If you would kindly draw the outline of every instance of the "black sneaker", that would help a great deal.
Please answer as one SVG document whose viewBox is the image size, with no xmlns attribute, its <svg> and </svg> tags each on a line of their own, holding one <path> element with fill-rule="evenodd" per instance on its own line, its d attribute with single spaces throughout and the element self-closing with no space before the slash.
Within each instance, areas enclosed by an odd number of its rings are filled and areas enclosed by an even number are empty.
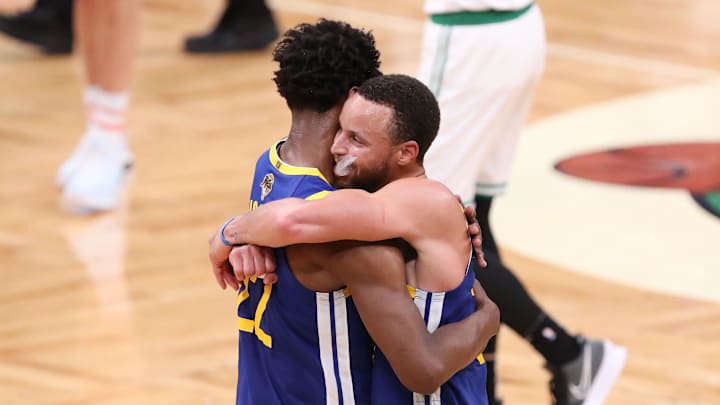
<svg viewBox="0 0 720 405">
<path fill-rule="evenodd" d="M 219 24 L 217 28 L 204 35 L 196 36 L 192 36 L 186 39 L 185 44 L 185 50 L 190 53 L 223 53 L 238 52 L 262 49 L 273 43 L 278 36 L 278 31 L 273 19 L 250 20 L 239 20 L 232 23 Z"/>
<path fill-rule="evenodd" d="M 550 385 L 555 405 L 602 405 L 619 376 L 624 366 L 627 353 L 624 347 L 617 346 L 607 340 L 595 340 L 578 337 L 578 341 L 581 347 L 581 353 L 577 358 L 561 366 L 546 365 L 553 375 Z"/>
<path fill-rule="evenodd" d="M 37 7 L 12 16 L 0 16 L 0 31 L 18 40 L 37 46 L 44 52 L 50 54 L 67 54 L 72 52 L 73 42 L 72 15 L 68 12 L 61 12 L 45 7 Z"/>
</svg>

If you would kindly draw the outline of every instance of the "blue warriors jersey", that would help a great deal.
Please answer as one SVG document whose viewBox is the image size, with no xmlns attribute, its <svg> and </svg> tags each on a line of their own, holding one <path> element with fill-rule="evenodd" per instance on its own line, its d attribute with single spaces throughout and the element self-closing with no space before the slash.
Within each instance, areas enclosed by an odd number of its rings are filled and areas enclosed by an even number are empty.
<svg viewBox="0 0 720 405">
<path fill-rule="evenodd" d="M 394 373 L 387 359 L 381 351 L 377 349 L 373 371 L 372 390 L 372 400 L 374 404 L 415 405 L 488 405 L 486 389 L 486 367 L 482 354 L 465 368 L 458 372 L 430 396 L 412 392 L 403 386 Z M 468 264 L 465 277 L 458 287 L 448 292 L 429 292 L 409 287 L 410 294 L 423 317 L 430 332 L 434 332 L 439 326 L 462 320 L 474 312 L 475 306 L 472 290 L 474 279 L 474 273 Z"/>
<path fill-rule="evenodd" d="M 238 326 L 240 333 L 236 405 L 281 405 L 306 404 L 321 405 L 330 404 L 353 405 L 369 405 L 372 358 L 372 343 L 351 299 L 345 290 L 326 292 L 310 291 L 301 285 L 290 269 L 284 249 L 275 249 L 278 283 L 265 286 L 261 279 L 246 280 L 241 286 L 237 299 Z M 319 198 L 333 189 L 317 169 L 291 166 L 281 161 L 277 152 L 280 141 L 263 154 L 257 162 L 251 194 L 251 208 L 279 199 L 293 197 L 308 199 Z"/>
</svg>

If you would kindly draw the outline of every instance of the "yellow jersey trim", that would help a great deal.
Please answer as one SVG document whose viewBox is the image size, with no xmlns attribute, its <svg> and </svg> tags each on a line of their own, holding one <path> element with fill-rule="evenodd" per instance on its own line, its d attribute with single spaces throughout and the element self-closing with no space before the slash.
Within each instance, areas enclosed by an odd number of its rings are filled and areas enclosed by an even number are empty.
<svg viewBox="0 0 720 405">
<path fill-rule="evenodd" d="M 269 157 L 272 165 L 280 171 L 281 173 L 289 175 L 306 175 L 320 177 L 324 181 L 329 184 L 329 182 L 317 168 L 293 166 L 282 161 L 279 156 L 277 150 L 278 146 L 285 142 L 287 140 L 283 139 L 277 142 L 270 148 Z"/>
<path fill-rule="evenodd" d="M 312 200 L 318 200 L 323 198 L 327 196 L 330 192 L 331 191 L 324 190 L 326 191 L 321 191 L 311 195 L 304 199 L 309 201 Z"/>
<path fill-rule="evenodd" d="M 485 360 L 483 355 L 481 352 L 476 358 L 480 365 L 485 364 Z"/>
<path fill-rule="evenodd" d="M 260 326 L 264 312 L 267 306 L 268 301 L 272 290 L 273 284 L 269 284 L 264 286 L 264 291 L 257 308 L 255 315 L 255 333 L 258 338 L 263 344 L 269 348 L 272 348 L 272 337 L 262 330 Z"/>
<path fill-rule="evenodd" d="M 252 333 L 254 329 L 254 320 L 241 317 L 238 317 L 237 322 L 238 320 L 238 329 L 245 332 Z M 248 284 L 247 280 L 243 280 L 244 288 L 237 297 L 237 307 L 249 297 L 249 293 L 247 289 L 248 288 Z"/>
<path fill-rule="evenodd" d="M 245 332 L 252 333 L 254 329 L 254 321 L 255 320 L 238 317 L 237 322 L 238 320 L 238 329 L 241 331 Z"/>
<path fill-rule="evenodd" d="M 249 297 L 249 293 L 247 290 L 247 285 L 246 285 L 242 292 L 237 296 L 237 305 L 240 305 L 243 301 Z"/>
<path fill-rule="evenodd" d="M 262 329 L 260 325 L 272 291 L 272 285 L 265 285 L 260 301 L 254 315 L 254 319 L 250 319 L 241 317 L 237 317 L 238 327 L 240 331 L 251 333 L 255 332 L 256 337 L 268 348 L 272 348 L 272 337 Z M 237 296 L 237 304 L 238 306 L 246 300 L 249 296 L 248 288 L 249 284 L 257 282 L 258 276 L 254 276 L 249 279 L 242 280 L 245 287 Z"/>
</svg>

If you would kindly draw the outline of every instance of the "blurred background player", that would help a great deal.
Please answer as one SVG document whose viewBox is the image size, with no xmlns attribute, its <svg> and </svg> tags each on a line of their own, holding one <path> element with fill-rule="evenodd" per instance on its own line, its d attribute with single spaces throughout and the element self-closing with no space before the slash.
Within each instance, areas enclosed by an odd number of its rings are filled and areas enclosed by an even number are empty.
<svg viewBox="0 0 720 405">
<path fill-rule="evenodd" d="M 37 47 L 43 52 L 50 54 L 64 54 L 72 52 L 73 44 L 72 9 L 74 0 L 37 0 L 31 9 L 12 15 L 0 15 L 0 31 L 9 36 Z"/>
<path fill-rule="evenodd" d="M 226 7 L 216 25 L 212 30 L 203 35 L 191 36 L 186 39 L 184 45 L 186 51 L 192 53 L 213 53 L 240 52 L 250 50 L 261 49 L 273 43 L 278 36 L 278 31 L 273 17 L 264 0 L 227 0 Z"/>
<path fill-rule="evenodd" d="M 425 25 L 419 78 L 428 85 L 439 101 L 442 119 L 438 137 L 428 152 L 426 162 L 429 177 L 440 180 L 462 197 L 464 204 L 476 204 L 488 266 L 475 275 L 500 310 L 502 321 L 531 344 L 546 359 L 546 366 L 552 373 L 551 390 L 556 404 L 585 404 L 602 402 L 624 366 L 625 350 L 605 340 L 596 340 L 572 335 L 541 308 L 511 271 L 503 265 L 489 222 L 489 213 L 492 199 L 503 191 L 509 176 L 517 141 L 528 114 L 534 92 L 544 69 L 546 43 L 543 20 L 539 8 L 530 0 L 426 0 L 424 10 L 428 15 Z M 487 392 L 491 403 L 499 403 L 495 388 L 495 337 L 486 348 L 485 357 L 488 362 Z"/>
<path fill-rule="evenodd" d="M 110 210 L 118 206 L 128 171 L 132 164 L 132 157 L 128 146 L 126 125 L 132 62 L 134 58 L 138 39 L 140 4 L 139 0 L 77 0 L 74 5 L 74 25 L 77 44 L 80 51 L 85 72 L 85 83 L 84 100 L 87 118 L 85 132 L 71 156 L 62 164 L 57 173 L 56 182 L 63 191 L 62 202 L 67 209 L 80 213 Z"/>
<path fill-rule="evenodd" d="M 238 52 L 263 48 L 273 43 L 279 34 L 274 19 L 264 0 L 227 0 L 226 5 L 214 28 L 205 34 L 188 37 L 184 42 L 184 49 L 191 53 L 211 53 Z M 73 0 L 37 0 L 32 8 L 14 15 L 0 16 L 0 31 L 16 39 L 36 46 L 43 52 L 51 54 L 64 54 L 72 52 L 73 46 L 72 12 Z"/>
<path fill-rule="evenodd" d="M 118 206 L 133 159 L 128 144 L 126 125 L 132 62 L 134 58 L 138 40 L 140 4 L 138 0 L 119 1 L 115 0 L 38 0 L 31 9 L 12 16 L 0 16 L 0 30 L 17 39 L 37 46 L 41 51 L 52 54 L 71 53 L 75 40 L 81 53 L 85 72 L 84 102 L 86 109 L 86 125 L 84 135 L 71 155 L 59 168 L 56 178 L 57 185 L 63 190 L 62 203 L 65 208 L 77 214 L 111 210 Z M 277 29 L 271 13 L 263 0 L 229 0 L 215 28 L 205 35 L 190 37 L 184 42 L 187 52 L 204 53 L 232 52 L 264 48 L 277 38 Z"/>
</svg>

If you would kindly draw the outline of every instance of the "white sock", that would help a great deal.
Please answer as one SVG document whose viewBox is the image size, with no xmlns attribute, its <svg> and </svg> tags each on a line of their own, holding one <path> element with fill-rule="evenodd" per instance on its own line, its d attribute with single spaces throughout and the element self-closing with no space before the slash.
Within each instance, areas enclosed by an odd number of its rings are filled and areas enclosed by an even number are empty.
<svg viewBox="0 0 720 405">
<path fill-rule="evenodd" d="M 88 119 L 87 125 L 89 133 L 99 134 L 116 137 L 126 138 L 126 117 L 129 104 L 129 92 L 108 92 L 97 86 L 88 86 L 85 91 L 84 98 L 87 111 Z"/>
<path fill-rule="evenodd" d="M 84 92 L 83 99 L 85 107 L 88 108 L 93 103 L 97 100 L 100 92 L 103 92 L 99 86 L 91 85 L 87 85 Z"/>
</svg>

